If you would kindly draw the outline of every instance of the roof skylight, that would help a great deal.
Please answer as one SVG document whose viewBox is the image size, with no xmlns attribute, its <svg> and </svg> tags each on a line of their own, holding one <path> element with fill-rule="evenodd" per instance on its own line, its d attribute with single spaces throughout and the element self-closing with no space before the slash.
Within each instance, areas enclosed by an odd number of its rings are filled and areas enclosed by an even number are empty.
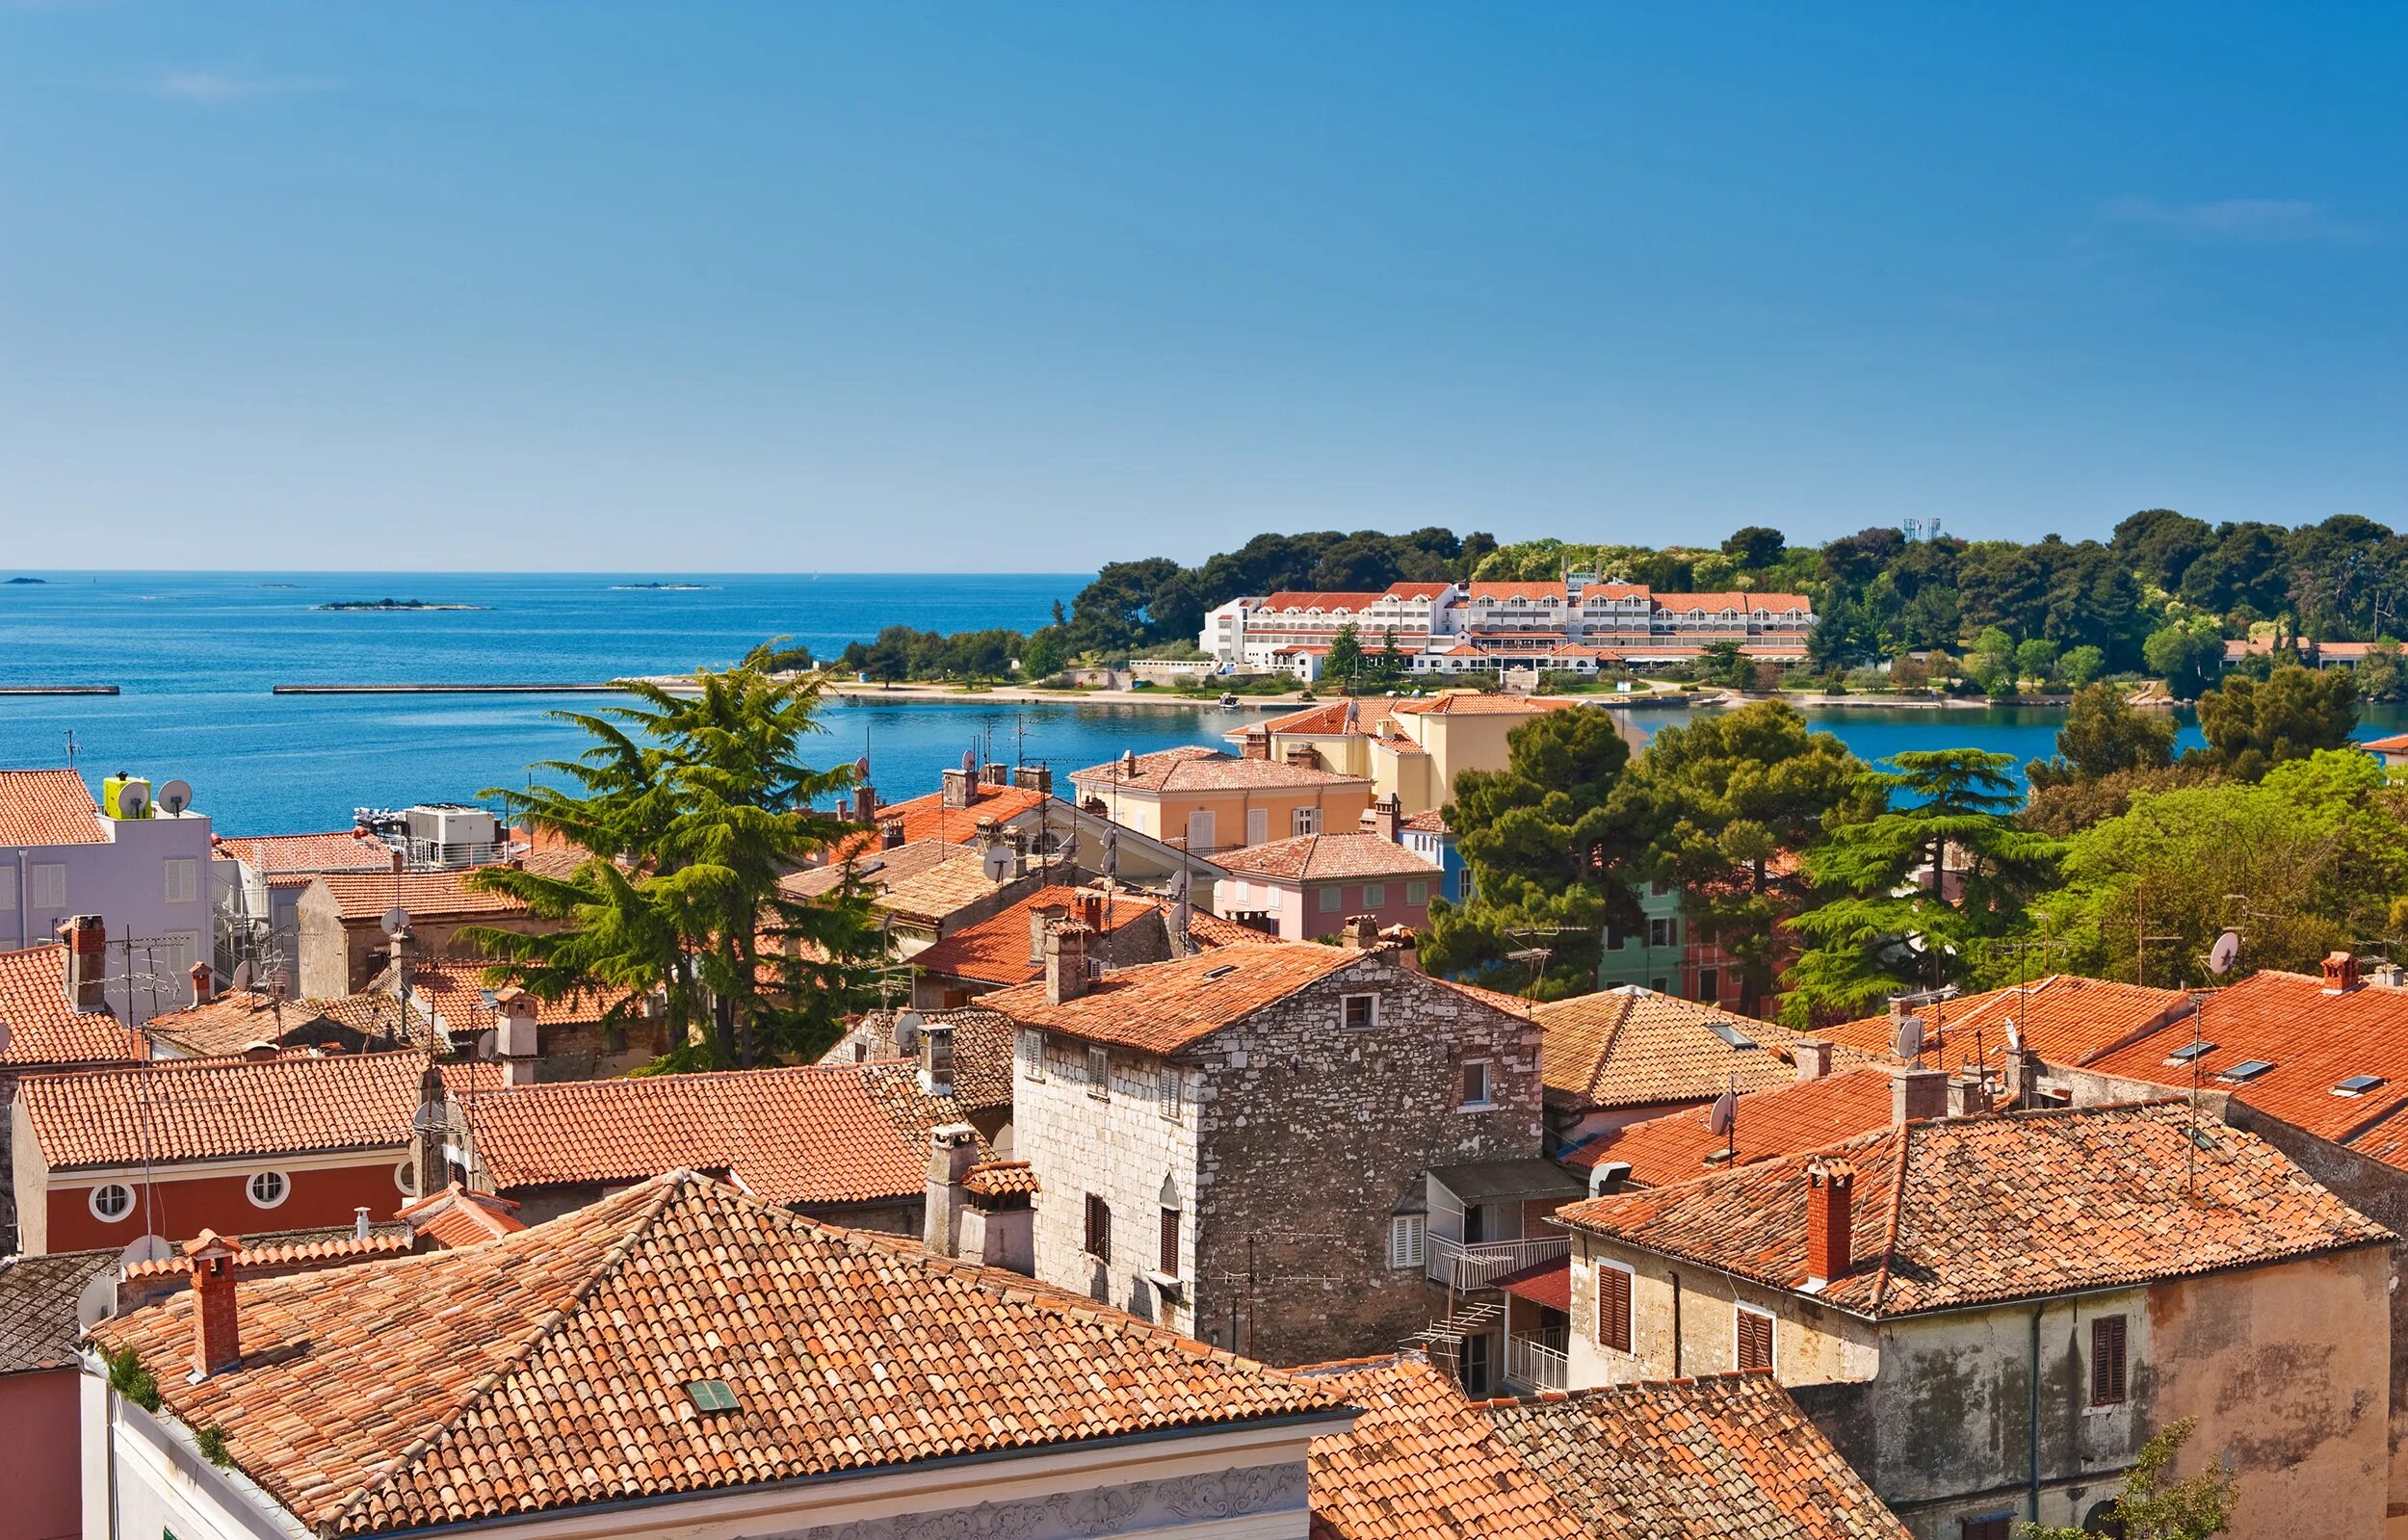
<svg viewBox="0 0 2408 1540">
<path fill-rule="evenodd" d="M 2217 1045 L 2213 1041 L 2202 1040 L 2183 1045 L 2167 1055 L 2165 1063 L 2185 1064 L 2214 1051 Z"/>
<path fill-rule="evenodd" d="M 2235 1083 L 2243 1083 L 2261 1076 L 2275 1067 L 2271 1061 L 2252 1058 L 2235 1064 L 2218 1073 L 2218 1079 Z"/>
</svg>

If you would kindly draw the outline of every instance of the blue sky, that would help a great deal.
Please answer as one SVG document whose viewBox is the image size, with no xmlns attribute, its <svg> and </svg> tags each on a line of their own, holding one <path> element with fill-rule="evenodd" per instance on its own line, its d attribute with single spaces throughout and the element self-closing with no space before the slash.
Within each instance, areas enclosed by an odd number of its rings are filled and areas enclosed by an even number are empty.
<svg viewBox="0 0 2408 1540">
<path fill-rule="evenodd" d="M 1264 529 L 1449 526 L 1517 537 L 1709 542 L 1750 521 L 1810 538 L 1921 515 L 1971 535 L 2098 535 L 2137 507 L 2297 521 L 2347 510 L 2408 526 L 2408 7 L 1341 6 L 159 6 L 0 1 L 0 509 L 19 565 L 1056 570 L 1153 553 L 1191 560 Z"/>
</svg>

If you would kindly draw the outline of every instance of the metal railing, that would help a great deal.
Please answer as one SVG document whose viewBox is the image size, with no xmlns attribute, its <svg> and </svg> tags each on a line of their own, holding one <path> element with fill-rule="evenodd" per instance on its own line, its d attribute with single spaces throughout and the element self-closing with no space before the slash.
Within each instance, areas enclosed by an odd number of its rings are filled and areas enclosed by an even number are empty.
<svg viewBox="0 0 2408 1540">
<path fill-rule="evenodd" d="M 1426 1275 L 1432 1281 L 1450 1285 L 1459 1292 L 1472 1292 L 1492 1287 L 1496 1279 L 1549 1261 L 1569 1256 L 1569 1235 L 1468 1244 L 1436 1235 L 1426 1238 Z"/>
<path fill-rule="evenodd" d="M 1565 1352 L 1533 1340 L 1515 1338 L 1508 1341 L 1505 1369 L 1507 1380 L 1514 1385 L 1532 1392 L 1560 1391 L 1568 1389 L 1568 1360 Z"/>
</svg>

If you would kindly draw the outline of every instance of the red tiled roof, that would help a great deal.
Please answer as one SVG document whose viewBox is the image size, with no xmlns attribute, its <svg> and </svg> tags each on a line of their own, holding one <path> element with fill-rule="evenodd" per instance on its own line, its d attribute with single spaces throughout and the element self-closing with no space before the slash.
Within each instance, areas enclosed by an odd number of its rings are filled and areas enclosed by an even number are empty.
<svg viewBox="0 0 2408 1540">
<path fill-rule="evenodd" d="M 443 1189 L 405 1205 L 396 1214 L 416 1234 L 430 1238 L 441 1246 L 453 1248 L 477 1244 L 528 1228 L 516 1215 L 519 1204 L 489 1193 L 469 1189 L 455 1181 Z"/>
<path fill-rule="evenodd" d="M 2408 752 L 2408 732 L 2360 742 L 2357 746 L 2369 751 L 2397 753 Z"/>
<path fill-rule="evenodd" d="M 408 1144 L 426 1056 L 406 1052 L 323 1056 L 290 1054 L 276 1058 L 161 1060 L 138 1066 L 29 1076 L 20 1083 L 21 1108 L 45 1162 L 52 1169 L 177 1162 L 402 1146 Z"/>
<path fill-rule="evenodd" d="M 1260 610 L 1274 611 L 1320 609 L 1326 612 L 1344 609 L 1352 612 L 1367 609 L 1385 597 L 1388 590 L 1353 591 L 1283 590 L 1269 595 L 1256 607 Z"/>
<path fill-rule="evenodd" d="M 973 1165 L 964 1175 L 963 1186 L 967 1192 L 977 1196 L 1034 1195 L 1042 1189 L 1032 1165 L 1028 1162 L 989 1161 Z"/>
<path fill-rule="evenodd" d="M 1401 826 L 1409 830 L 1451 835 L 1452 830 L 1444 815 L 1443 808 L 1432 808 L 1413 815 L 1405 820 Z"/>
<path fill-rule="evenodd" d="M 1416 1355 L 1320 1366 L 1297 1372 L 1299 1380 L 1330 1391 L 1363 1411 L 1351 1430 L 1313 1440 L 1308 1463 L 1313 1540 L 1585 1540 L 1590 1532 L 1496 1435 L 1485 1418 L 1436 1370 Z"/>
<path fill-rule="evenodd" d="M 753 1195 L 778 1204 L 831 1204 L 901 1199 L 924 1193 L 931 1126 L 965 1121 L 959 1103 L 921 1093 L 915 1065 L 898 1060 L 864 1063 L 653 1076 L 597 1082 L 544 1083 L 477 1095 L 462 1104 L 477 1155 L 495 1190 L 634 1181 L 675 1168 L 724 1171 Z"/>
<path fill-rule="evenodd" d="M 2182 990 L 2150 988 L 2077 976 L 2052 975 L 2023 989 L 2008 988 L 1934 1003 L 1917 1008 L 1925 1022 L 1924 1063 L 1954 1073 L 1973 1062 L 1978 1045 L 1987 1073 L 2002 1071 L 2007 1052 L 2007 1022 L 2014 1021 L 2023 1045 L 2053 1064 L 2078 1065 L 2186 1009 L 2191 997 Z M 1898 1028 L 1886 1014 L 1831 1027 L 1819 1033 L 1840 1045 L 1872 1056 L 1889 1056 Z"/>
<path fill-rule="evenodd" d="M 353 829 L 338 831 L 242 837 L 222 837 L 216 842 L 220 852 L 262 874 L 341 872 L 391 872 L 394 851 L 380 841 Z"/>
<path fill-rule="evenodd" d="M 1302 835 L 1221 852 L 1213 859 L 1232 874 L 1289 881 L 1328 881 L 1366 878 L 1424 878 L 1438 875 L 1441 869 L 1399 844 L 1373 832 L 1345 832 Z"/>
<path fill-rule="evenodd" d="M 1352 731 L 1358 734 L 1366 733 L 1357 702 L 1340 699 L 1319 704 L 1231 732 L 1224 737 L 1241 738 L 1258 733 L 1322 736 Z M 1346 719 L 1350 707 L 1357 708 L 1355 724 L 1350 730 Z"/>
<path fill-rule="evenodd" d="M 1569 1258 L 1560 1256 L 1493 1280 L 1493 1286 L 1507 1293 L 1541 1306 L 1569 1314 L 1570 1309 Z"/>
<path fill-rule="evenodd" d="M 409 972 L 413 993 L 424 996 L 424 1003 L 441 1015 L 448 1031 L 473 1033 L 499 1027 L 499 1015 L 484 1000 L 484 991 L 509 986 L 485 984 L 484 977 L 491 964 L 475 961 L 447 960 L 412 962 Z M 537 1023 L 545 1027 L 573 1028 L 600 1023 L 613 1008 L 624 1006 L 637 998 L 628 990 L 589 991 L 581 989 L 556 1000 L 536 999 Z"/>
<path fill-rule="evenodd" d="M 1191 913 L 1189 927 L 1190 939 L 1200 947 L 1278 944 L 1279 938 L 1267 932 L 1199 910 Z"/>
<path fill-rule="evenodd" d="M 2260 1137 L 2193 1115 L 2182 1102 L 1995 1113 L 1894 1125 L 1812 1154 L 1794 1154 L 1661 1188 L 1592 1198 L 1558 1211 L 1562 1223 L 1647 1251 L 1700 1263 L 1780 1289 L 1806 1285 L 1806 1168 L 1811 1161 L 1843 1162 L 1854 1170 L 1851 1265 L 1816 1295 L 1824 1305 L 1871 1318 L 2130 1285 L 2392 1241 L 2392 1233 L 2352 1210 Z"/>
<path fill-rule="evenodd" d="M 524 905 L 508 895 L 468 887 L 464 871 L 398 873 L 327 873 L 315 877 L 313 886 L 322 884 L 335 902 L 340 916 L 347 921 L 378 920 L 398 903 L 415 920 L 443 920 L 526 913 Z"/>
<path fill-rule="evenodd" d="M 1366 957 L 1371 953 L 1308 943 L 1268 942 L 1262 945 L 1235 947 L 1109 973 L 1090 983 L 1086 994 L 1059 1005 L 1047 1005 L 1043 983 L 1024 985 L 981 996 L 979 1005 L 1020 1024 L 1062 1032 L 1087 1041 L 1122 1045 L 1157 1055 L 1172 1053 Z"/>
<path fill-rule="evenodd" d="M 1693 1108 L 1620 1127 L 1566 1152 L 1559 1158 L 1564 1164 L 1584 1170 L 1609 1161 L 1630 1164 L 1634 1184 L 1649 1188 L 1668 1186 L 1724 1167 L 1723 1153 L 1736 1145 L 1738 1165 L 1830 1146 L 1889 1124 L 1893 1109 L 1893 1079 L 1885 1069 L 1864 1068 L 1753 1090 L 1737 1098 L 1737 1113 L 1729 1135 L 1713 1133 L 1707 1126 L 1707 1109 Z"/>
<path fill-rule="evenodd" d="M 20 950 L 0 952 L 0 1022 L 10 1029 L 10 1041 L 0 1053 L 0 1065 L 13 1067 L 92 1064 L 136 1060 L 146 1057 L 140 1035 L 121 1026 L 110 1011 L 79 1012 L 73 1009 L 65 992 L 65 946 L 51 941 Z"/>
<path fill-rule="evenodd" d="M 912 956 L 911 963 L 925 973 L 1006 985 L 1023 983 L 1042 975 L 1042 964 L 1030 962 L 1032 912 L 1047 906 L 1069 910 L 1092 891 L 1062 885 L 1048 885 L 988 918 L 948 935 Z M 1148 896 L 1117 892 L 1102 906 L 1103 929 L 1107 934 L 1161 911 L 1162 903 Z"/>
<path fill-rule="evenodd" d="M 1276 761 L 1244 759 L 1204 746 L 1180 746 L 1136 757 L 1134 774 L 1123 776 L 1119 760 L 1073 771 L 1070 779 L 1084 790 L 1105 796 L 1114 788 L 1125 792 L 1160 794 L 1170 791 L 1208 791 L 1303 786 L 1368 786 L 1367 779 Z"/>
<path fill-rule="evenodd" d="M 71 770 L 0 770 L 0 847 L 30 847 L 104 842 L 106 838 L 97 805 L 83 776 Z"/>
<path fill-rule="evenodd" d="M 1468 597 L 1474 600 L 1509 600 L 1516 597 L 1531 600 L 1563 600 L 1566 596 L 1566 586 L 1560 581 L 1546 582 L 1475 581 L 1468 586 Z"/>
<path fill-rule="evenodd" d="M 238 1367 L 197 1382 L 162 1372 L 164 1411 L 191 1427 L 222 1427 L 229 1460 L 306 1527 L 330 1537 L 482 1523 L 594 1504 L 890 1470 L 927 1461 L 1344 1412 L 1324 1390 L 1099 1307 L 1066 1303 L 1021 1278 L 940 1260 L 903 1240 L 818 1225 L 686 1171 L 644 1183 L 555 1221 L 485 1244 L 285 1279 L 236 1284 L 247 1355 Z M 99 1326 L 95 1341 L 164 1366 L 189 1351 L 194 1303 L 191 1293 Z M 725 1382 L 740 1406 L 730 1415 L 696 1411 L 685 1385 L 705 1378 Z"/>
<path fill-rule="evenodd" d="M 409 1227 L 388 1223 L 374 1228 L 364 1240 L 350 1228 L 301 1232 L 286 1240 L 253 1240 L 235 1255 L 233 1265 L 238 1276 L 341 1265 L 408 1254 L 415 1240 Z M 129 1283 L 176 1278 L 190 1273 L 190 1259 L 178 1253 L 164 1258 L 124 1267 L 121 1277 Z"/>
<path fill-rule="evenodd" d="M 1542 1030 L 1541 1075 L 1549 1096 L 1575 1106 L 1599 1109 L 1714 1099 L 1735 1083 L 1741 1091 L 1764 1090 L 1793 1082 L 1795 1071 L 1791 1047 L 1796 1035 L 1782 1028 L 1711 1005 L 1633 986 L 1618 987 L 1536 1005 L 1531 1011 Z M 1754 1046 L 1737 1047 L 1714 1030 L 1717 1023 Z"/>
<path fill-rule="evenodd" d="M 1543 697 L 1463 691 L 1446 691 L 1427 698 L 1397 701 L 1391 708 L 1395 714 L 1406 716 L 1434 715 L 1458 716 L 1484 715 L 1537 716 L 1559 710 L 1572 709 L 1590 703 L 1564 697 Z"/>
<path fill-rule="evenodd" d="M 944 807 L 942 791 L 878 806 L 874 817 L 877 823 L 901 822 L 905 843 L 933 842 L 954 845 L 967 844 L 978 838 L 978 823 L 990 819 L 1007 825 L 1039 807 L 1048 796 L 1031 788 L 976 783 L 972 790 L 973 800 L 964 808 Z M 877 830 L 862 830 L 838 843 L 831 853 L 832 860 L 877 846 L 881 837 Z"/>
<path fill-rule="evenodd" d="M 1610 1387 L 1484 1405 L 1481 1409 L 1500 1440 L 1551 1487 L 1561 1503 L 1585 1521 L 1584 1534 L 1652 1540 L 1909 1540 L 1910 1533 L 1770 1374 L 1760 1371 Z"/>
</svg>

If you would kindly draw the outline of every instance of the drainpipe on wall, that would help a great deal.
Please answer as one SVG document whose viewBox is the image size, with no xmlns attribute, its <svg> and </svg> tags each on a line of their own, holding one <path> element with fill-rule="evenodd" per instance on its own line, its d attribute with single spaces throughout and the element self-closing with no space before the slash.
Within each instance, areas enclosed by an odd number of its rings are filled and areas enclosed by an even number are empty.
<svg viewBox="0 0 2408 1540">
<path fill-rule="evenodd" d="M 1677 1379 L 1683 1376 L 1682 1358 L 1682 1288 L 1678 1273 L 1671 1273 L 1670 1278 L 1672 1298 L 1671 1303 L 1672 1334 L 1671 1377 Z"/>
<path fill-rule="evenodd" d="M 2028 1521 L 2036 1526 L 2039 1522 L 2040 1486 L 2038 1423 L 2040 1412 L 2040 1350 L 2042 1307 L 2034 1306 L 2030 1322 L 2030 1354 L 2028 1437 Z"/>
</svg>

